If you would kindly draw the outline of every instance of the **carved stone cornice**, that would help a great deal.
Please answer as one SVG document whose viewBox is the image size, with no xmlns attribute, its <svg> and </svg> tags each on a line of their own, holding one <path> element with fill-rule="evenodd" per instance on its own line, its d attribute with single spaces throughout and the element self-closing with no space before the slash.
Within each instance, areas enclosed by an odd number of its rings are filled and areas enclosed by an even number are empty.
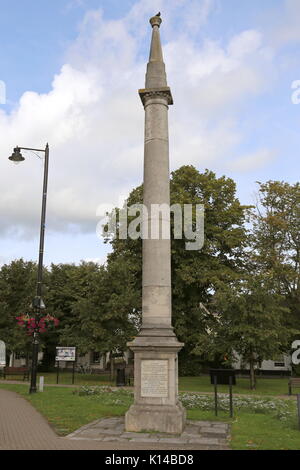
<svg viewBox="0 0 300 470">
<path fill-rule="evenodd" d="M 162 87 L 158 88 L 154 88 L 140 89 L 139 91 L 139 95 L 144 106 L 146 101 L 149 98 L 162 98 L 160 97 L 166 98 L 169 105 L 173 105 L 173 99 L 170 88 L 168 87 Z"/>
</svg>

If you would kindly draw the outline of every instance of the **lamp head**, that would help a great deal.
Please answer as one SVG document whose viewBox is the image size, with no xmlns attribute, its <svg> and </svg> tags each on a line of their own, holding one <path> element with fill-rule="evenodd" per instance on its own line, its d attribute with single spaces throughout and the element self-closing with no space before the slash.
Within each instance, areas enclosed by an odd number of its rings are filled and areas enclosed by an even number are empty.
<svg viewBox="0 0 300 470">
<path fill-rule="evenodd" d="M 19 147 L 15 147 L 13 152 L 9 159 L 10 160 L 15 163 L 17 164 L 25 160 L 25 159 L 22 155 Z"/>
<path fill-rule="evenodd" d="M 46 308 L 42 298 L 38 296 L 36 296 L 32 301 L 31 308 L 36 309 L 41 309 L 41 310 Z"/>
</svg>

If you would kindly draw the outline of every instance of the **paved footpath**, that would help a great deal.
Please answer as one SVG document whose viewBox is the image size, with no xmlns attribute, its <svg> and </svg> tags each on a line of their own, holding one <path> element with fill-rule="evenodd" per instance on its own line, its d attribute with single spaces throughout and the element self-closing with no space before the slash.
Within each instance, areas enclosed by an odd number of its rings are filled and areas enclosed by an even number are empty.
<svg viewBox="0 0 300 470">
<path fill-rule="evenodd" d="M 209 439 L 216 438 L 210 430 L 210 437 L 207 437 L 202 443 L 183 442 L 179 443 L 175 438 L 167 442 L 151 442 L 150 439 L 143 442 L 136 441 L 130 438 L 111 441 L 103 441 L 96 437 L 84 436 L 75 435 L 68 437 L 58 437 L 45 418 L 41 416 L 29 402 L 16 393 L 11 391 L 0 389 L 0 450 L 197 450 L 228 449 L 227 439 L 209 443 Z M 216 430 L 217 434 L 221 432 L 222 422 Z M 92 423 L 85 428 L 96 425 Z M 102 420 L 97 421 L 98 427 Z M 82 427 L 79 431 L 83 431 Z"/>
</svg>

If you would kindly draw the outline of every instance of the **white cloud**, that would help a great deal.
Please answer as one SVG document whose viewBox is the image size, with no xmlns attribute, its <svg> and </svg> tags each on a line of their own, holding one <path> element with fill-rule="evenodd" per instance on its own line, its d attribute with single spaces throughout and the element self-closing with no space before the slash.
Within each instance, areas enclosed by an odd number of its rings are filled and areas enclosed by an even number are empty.
<svg viewBox="0 0 300 470">
<path fill-rule="evenodd" d="M 268 76 L 270 72 L 270 59 L 263 54 L 262 37 L 259 32 L 252 30 L 243 32 L 233 37 L 224 48 L 217 41 L 205 40 L 201 47 L 196 43 L 187 38 L 178 39 L 166 45 L 165 54 L 168 67 L 168 75 L 176 87 L 175 100 L 180 100 L 180 105 L 187 107 L 195 113 L 204 118 L 226 108 L 227 104 L 233 113 L 237 104 L 251 95 L 259 94 L 268 84 Z M 180 67 L 178 67 L 178 57 L 180 57 Z"/>
<path fill-rule="evenodd" d="M 215 0 L 204 0 L 200 3 L 199 0 L 190 0 L 188 3 L 184 2 L 184 7 L 180 15 L 183 24 L 185 29 L 190 33 L 196 33 L 207 20 L 210 14 L 215 6 Z"/>
<path fill-rule="evenodd" d="M 255 30 L 246 30 L 240 34 L 233 37 L 230 41 L 228 47 L 228 54 L 237 60 L 243 59 L 247 55 L 255 53 L 260 47 L 262 43 L 262 34 Z"/>
<path fill-rule="evenodd" d="M 241 157 L 237 159 L 230 162 L 228 168 L 233 171 L 244 172 L 254 171 L 263 168 L 276 158 L 277 154 L 275 150 L 264 148 L 266 149 L 260 149 L 250 154 Z"/>
<path fill-rule="evenodd" d="M 9 262 L 9 259 L 7 257 L 1 256 L 0 257 L 0 268 L 5 264 Z"/>
<path fill-rule="evenodd" d="M 98 258 L 86 258 L 81 261 L 87 262 L 91 262 L 96 264 L 101 265 L 105 264 L 107 260 L 107 255 L 103 255 L 102 257 Z"/>
<path fill-rule="evenodd" d="M 222 168 L 224 156 L 229 154 L 242 139 L 235 120 L 240 104 L 264 89 L 270 60 L 263 57 L 264 41 L 260 32 L 253 30 L 244 31 L 230 39 L 226 46 L 208 39 L 201 44 L 197 41 L 195 17 L 201 25 L 212 11 L 214 1 L 164 0 L 143 0 L 136 3 L 124 18 L 106 21 L 101 11 L 90 11 L 85 17 L 77 39 L 67 54 L 68 61 L 54 78 L 51 90 L 46 94 L 27 92 L 23 95 L 18 106 L 10 115 L 0 112 L 0 153 L 7 156 L 15 145 L 41 147 L 49 140 L 50 148 L 49 193 L 48 200 L 48 230 L 68 231 L 77 226 L 81 231 L 94 231 L 97 221 L 95 212 L 98 205 L 104 202 L 117 202 L 120 194 L 125 195 L 142 181 L 143 155 L 143 127 L 144 113 L 136 90 L 143 86 L 146 66 L 144 52 L 149 49 L 151 30 L 148 20 L 156 9 L 165 11 L 161 30 L 168 76 L 176 104 L 170 110 L 171 161 L 173 168 L 186 164 L 194 164 L 201 168 L 207 167 L 213 162 Z M 0 224 L 2 232 L 20 231 L 23 237 L 35 234 L 40 212 L 42 165 L 33 158 L 29 158 L 16 169 L 5 159 L 0 159 L 0 179 L 1 189 L 0 210 L 2 217 Z M 188 34 L 181 33 L 186 29 Z"/>
</svg>

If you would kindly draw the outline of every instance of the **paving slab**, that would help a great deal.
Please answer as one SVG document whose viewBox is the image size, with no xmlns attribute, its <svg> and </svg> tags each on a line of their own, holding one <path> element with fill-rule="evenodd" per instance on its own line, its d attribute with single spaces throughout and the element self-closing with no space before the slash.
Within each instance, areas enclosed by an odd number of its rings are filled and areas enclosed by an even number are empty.
<svg viewBox="0 0 300 470">
<path fill-rule="evenodd" d="M 176 438 L 178 439 L 174 438 L 160 438 L 159 441 L 160 442 L 172 444 L 176 444 L 187 443 L 187 441 L 186 439 Z"/>
<path fill-rule="evenodd" d="M 202 427 L 200 430 L 200 435 L 203 436 L 213 436 L 222 438 L 226 438 L 227 434 L 227 430 L 225 429 L 215 427 L 215 428 Z"/>
<path fill-rule="evenodd" d="M 124 428 L 123 427 L 123 432 L 121 433 L 121 437 L 124 438 L 134 438 L 138 437 L 143 438 L 147 438 L 149 437 L 149 433 L 140 433 L 128 432 L 124 432 Z"/>
<path fill-rule="evenodd" d="M 198 437 L 200 438 L 194 438 L 190 439 L 190 442 L 196 443 L 196 442 L 202 445 L 211 445 L 215 446 L 216 445 L 220 445 L 222 444 L 219 439 L 215 438 L 202 438 Z"/>
<path fill-rule="evenodd" d="M 134 442 L 147 443 L 157 443 L 161 441 L 157 438 L 141 438 L 135 437 L 130 440 L 130 442 Z"/>
<path fill-rule="evenodd" d="M 228 441 L 230 429 L 226 423 L 213 423 L 206 421 L 194 421 L 188 420 L 184 432 L 180 435 L 176 435 L 164 433 L 144 433 L 126 432 L 124 418 L 116 418 L 109 420 L 105 419 L 92 423 L 90 429 L 90 435 L 88 426 L 84 426 L 67 437 L 71 440 L 75 435 L 76 439 L 89 437 L 93 439 L 97 430 L 99 433 L 108 435 L 104 441 L 117 440 L 120 442 L 145 443 L 151 443 L 168 444 L 172 446 L 179 445 L 183 448 L 189 444 L 197 444 L 203 448 L 211 449 L 228 448 Z M 106 427 L 109 421 L 110 427 Z"/>
</svg>

